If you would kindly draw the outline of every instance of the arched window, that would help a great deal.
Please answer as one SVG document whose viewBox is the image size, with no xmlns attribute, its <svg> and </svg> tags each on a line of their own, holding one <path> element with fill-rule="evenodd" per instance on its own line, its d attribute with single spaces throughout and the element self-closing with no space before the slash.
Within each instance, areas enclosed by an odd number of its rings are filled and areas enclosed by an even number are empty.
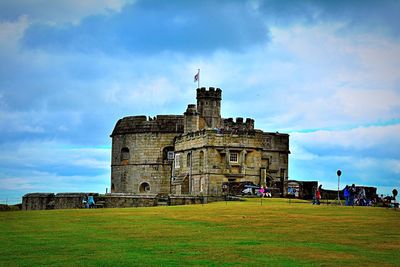
<svg viewBox="0 0 400 267">
<path fill-rule="evenodd" d="M 115 188 L 114 183 L 112 183 L 111 188 L 111 193 L 115 193 Z"/>
<path fill-rule="evenodd" d="M 199 167 L 201 170 L 203 166 L 204 156 L 204 152 L 202 151 L 200 151 L 199 160 Z"/>
<path fill-rule="evenodd" d="M 139 188 L 139 192 L 142 193 L 149 193 L 150 191 L 150 185 L 146 182 L 144 182 L 140 184 Z"/>
<path fill-rule="evenodd" d="M 121 150 L 121 161 L 128 161 L 130 157 L 129 150 L 129 148 L 125 147 L 124 146 Z"/>
</svg>

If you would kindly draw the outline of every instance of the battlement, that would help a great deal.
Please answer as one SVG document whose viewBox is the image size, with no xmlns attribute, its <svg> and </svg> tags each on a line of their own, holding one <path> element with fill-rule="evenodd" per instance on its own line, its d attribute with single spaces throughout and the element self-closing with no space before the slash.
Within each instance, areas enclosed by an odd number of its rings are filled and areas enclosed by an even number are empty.
<svg viewBox="0 0 400 267">
<path fill-rule="evenodd" d="M 171 133 L 183 133 L 184 125 L 184 117 L 181 115 L 158 115 L 155 117 L 149 117 L 141 115 L 142 116 L 133 116 L 125 117 L 121 119 L 117 122 L 111 135 L 111 137 L 117 135 L 133 133 L 146 133 L 150 132 Z"/>
<path fill-rule="evenodd" d="M 242 117 L 237 117 L 235 122 L 232 118 L 223 119 L 223 129 L 228 130 L 246 131 L 250 130 L 254 130 L 254 119 L 248 118 L 247 117 L 245 122 L 244 122 Z"/>
<path fill-rule="evenodd" d="M 195 116 L 200 114 L 198 112 L 195 104 L 189 104 L 187 108 L 185 113 L 183 114 L 186 116 Z"/>
<path fill-rule="evenodd" d="M 197 99 L 201 99 L 206 98 L 210 99 L 221 100 L 222 90 L 219 88 L 209 87 L 208 91 L 205 86 L 200 88 L 197 88 Z"/>
</svg>

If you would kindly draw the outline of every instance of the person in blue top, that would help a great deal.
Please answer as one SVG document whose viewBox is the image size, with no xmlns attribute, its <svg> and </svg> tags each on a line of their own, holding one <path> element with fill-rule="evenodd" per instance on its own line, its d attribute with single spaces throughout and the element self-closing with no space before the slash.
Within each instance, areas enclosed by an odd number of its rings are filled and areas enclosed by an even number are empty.
<svg viewBox="0 0 400 267">
<path fill-rule="evenodd" d="M 94 197 L 90 195 L 88 197 L 88 202 L 89 208 L 94 208 L 95 206 L 95 204 Z"/>
<path fill-rule="evenodd" d="M 349 187 L 347 184 L 344 189 L 344 190 L 345 206 L 349 206 L 350 196 Z"/>
<path fill-rule="evenodd" d="M 350 194 L 349 199 L 350 197 L 349 205 L 354 206 L 354 202 L 356 193 L 356 189 L 355 184 L 351 184 L 353 185 L 349 188 L 349 196 Z"/>
</svg>

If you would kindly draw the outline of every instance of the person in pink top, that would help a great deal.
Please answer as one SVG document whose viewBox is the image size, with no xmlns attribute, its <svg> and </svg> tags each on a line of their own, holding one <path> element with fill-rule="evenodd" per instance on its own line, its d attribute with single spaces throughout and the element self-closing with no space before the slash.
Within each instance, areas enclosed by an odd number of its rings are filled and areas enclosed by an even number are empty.
<svg viewBox="0 0 400 267">
<path fill-rule="evenodd" d="M 259 192 L 262 198 L 263 196 L 264 198 L 264 188 L 261 186 L 259 190 Z"/>
</svg>

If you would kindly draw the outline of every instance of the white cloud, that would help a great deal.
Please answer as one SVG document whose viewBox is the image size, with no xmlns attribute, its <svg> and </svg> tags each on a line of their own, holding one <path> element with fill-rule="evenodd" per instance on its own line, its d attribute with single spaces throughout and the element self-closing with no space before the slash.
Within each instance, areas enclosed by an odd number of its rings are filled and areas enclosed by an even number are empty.
<svg viewBox="0 0 400 267">
<path fill-rule="evenodd" d="M 25 31 L 29 26 L 30 24 L 28 20 L 28 16 L 22 15 L 15 21 L 0 21 L 0 50 L 11 51 L 9 50 L 14 51 L 20 39 L 22 38 Z"/>
<path fill-rule="evenodd" d="M 398 134 L 400 131 L 400 125 L 390 125 L 388 126 L 382 126 L 360 127 L 348 130 L 339 130 L 333 131 L 323 130 L 307 133 L 299 133 L 297 132 L 291 133 L 292 142 L 298 145 L 319 148 L 329 148 L 336 147 L 347 148 L 359 150 L 364 150 L 384 146 L 400 146 L 400 137 Z"/>
<path fill-rule="evenodd" d="M 40 0 L 29 0 L 25 1 L 3 1 L 0 4 L 0 9 L 2 9 L 4 13 L 10 16 L 23 15 L 28 17 L 31 22 L 48 23 L 53 24 L 72 23 L 77 24 L 84 18 L 92 15 L 105 14 L 116 12 L 120 12 L 125 5 L 134 2 L 134 0 L 87 0 L 83 1 L 79 0 L 60 0 L 56 1 Z"/>
<path fill-rule="evenodd" d="M 1 183 L 0 184 L 0 189 L 3 190 L 38 190 L 43 189 L 46 187 L 44 186 L 40 186 L 40 185 L 36 187 L 32 184 L 32 180 L 29 178 L 21 178 L 13 177 L 11 178 L 0 178 Z"/>
<path fill-rule="evenodd" d="M 121 104 L 125 106 L 133 105 L 138 106 L 151 105 L 155 106 L 159 106 L 169 102 L 179 95 L 178 88 L 171 83 L 171 80 L 161 77 L 154 77 L 149 79 L 144 78 L 143 80 L 133 80 L 133 81 L 121 84 L 117 82 L 111 86 L 109 90 L 105 91 L 105 98 L 106 102 L 110 102 L 116 104 Z"/>
<path fill-rule="evenodd" d="M 52 193 L 67 192 L 104 192 L 106 187 L 108 187 L 110 174 L 108 172 L 100 175 L 88 176 L 80 175 L 68 176 L 47 172 L 32 171 L 20 174 L 15 177 L 8 177 L 4 178 L 2 173 L 0 176 L 0 190 L 10 190 L 27 193 L 38 192 L 48 192 Z"/>
<path fill-rule="evenodd" d="M 390 89 L 374 90 L 363 89 L 349 90 L 338 90 L 333 99 L 333 101 L 338 107 L 344 116 L 363 122 L 368 121 L 372 122 L 377 121 L 385 121 L 399 118 L 400 114 L 400 93 Z"/>
<path fill-rule="evenodd" d="M 299 144 L 295 143 L 297 142 L 292 142 L 292 143 L 290 146 L 290 151 L 291 153 L 290 157 L 291 159 L 302 160 L 313 160 L 317 158 L 319 156 L 308 151 Z"/>
<path fill-rule="evenodd" d="M 96 169 L 100 170 L 109 169 L 110 163 L 110 149 L 106 148 L 75 148 L 57 141 L 37 141 L 27 142 L 28 141 L 15 144 L 4 144 L 0 146 L 2 152 L 0 155 L 1 166 L 12 166 L 17 165 L 32 168 L 55 167 L 60 168 L 60 171 L 69 171 L 69 168 L 80 167 L 88 169 Z"/>
</svg>

